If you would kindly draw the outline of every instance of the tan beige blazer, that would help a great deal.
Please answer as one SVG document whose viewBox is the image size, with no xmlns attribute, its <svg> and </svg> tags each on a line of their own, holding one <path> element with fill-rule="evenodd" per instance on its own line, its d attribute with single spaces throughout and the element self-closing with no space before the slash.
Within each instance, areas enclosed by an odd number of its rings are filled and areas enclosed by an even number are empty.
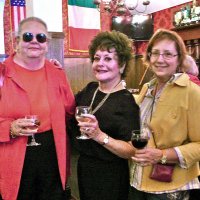
<svg viewBox="0 0 200 200">
<path fill-rule="evenodd" d="M 195 84 L 189 80 L 189 78 L 186 74 L 182 74 L 174 83 L 169 84 L 163 91 L 157 104 L 156 109 L 152 116 L 152 119 L 150 125 L 154 133 L 156 144 L 159 149 L 165 149 L 178 146 L 185 160 L 187 167 L 187 169 L 180 168 L 177 164 L 173 174 L 173 181 L 170 183 L 164 183 L 153 180 L 149 178 L 152 168 L 152 166 L 144 167 L 144 174 L 142 180 L 142 184 L 141 189 L 148 191 L 155 191 L 172 190 L 180 187 L 184 185 L 199 175 L 200 175 L 199 163 L 200 159 L 200 87 Z M 142 101 L 147 90 L 147 84 L 145 84 L 141 91 L 140 95 L 137 98 L 137 102 L 139 105 Z M 130 174 L 132 179 L 132 169 L 130 166 Z"/>
</svg>

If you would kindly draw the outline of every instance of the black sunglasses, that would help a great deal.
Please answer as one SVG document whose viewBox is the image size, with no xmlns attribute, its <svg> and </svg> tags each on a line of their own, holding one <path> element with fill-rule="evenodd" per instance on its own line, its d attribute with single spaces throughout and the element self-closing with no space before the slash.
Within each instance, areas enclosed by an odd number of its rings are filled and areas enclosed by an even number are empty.
<svg viewBox="0 0 200 200">
<path fill-rule="evenodd" d="M 24 42 L 31 42 L 33 40 L 34 36 L 32 33 L 26 32 L 24 32 L 22 37 Z M 47 40 L 47 36 L 45 34 L 41 33 L 37 34 L 36 33 L 36 37 L 35 35 L 37 41 L 40 43 L 45 43 Z"/>
</svg>

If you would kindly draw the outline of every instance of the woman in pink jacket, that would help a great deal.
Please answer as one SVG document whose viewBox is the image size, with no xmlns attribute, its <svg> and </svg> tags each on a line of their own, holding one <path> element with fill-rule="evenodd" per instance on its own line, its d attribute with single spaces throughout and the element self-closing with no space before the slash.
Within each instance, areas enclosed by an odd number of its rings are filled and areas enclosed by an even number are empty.
<svg viewBox="0 0 200 200">
<path fill-rule="evenodd" d="M 0 67 L 1 76 L 0 77 L 0 173 L 0 199 L 7 200 L 38 200 L 42 199 L 65 200 L 64 194 L 65 186 L 69 172 L 69 164 L 68 137 L 66 133 L 66 122 L 74 113 L 74 97 L 63 70 L 56 68 L 44 58 L 48 49 L 48 37 L 47 26 L 41 19 L 34 17 L 30 17 L 20 22 L 17 39 L 17 48 L 16 53 L 8 58 Z M 36 124 L 30 119 L 26 119 L 25 115 L 37 115 L 41 124 L 34 130 L 31 129 Z M 31 136 L 32 132 L 35 136 L 35 140 L 40 145 L 36 146 L 27 146 L 31 141 Z"/>
<path fill-rule="evenodd" d="M 187 73 L 190 78 L 190 80 L 200 86 L 200 81 L 198 77 L 199 73 L 199 70 L 197 65 L 195 61 L 192 56 L 188 55 L 186 55 L 186 57 L 184 61 L 184 68 L 183 70 Z"/>
</svg>

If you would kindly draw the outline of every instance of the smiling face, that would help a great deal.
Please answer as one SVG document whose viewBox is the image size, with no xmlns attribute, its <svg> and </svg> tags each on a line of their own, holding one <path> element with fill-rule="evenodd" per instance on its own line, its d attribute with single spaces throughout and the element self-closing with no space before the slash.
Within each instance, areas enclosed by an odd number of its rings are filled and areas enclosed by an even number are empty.
<svg viewBox="0 0 200 200">
<path fill-rule="evenodd" d="M 169 80 L 173 74 L 175 74 L 177 70 L 179 63 L 176 47 L 174 41 L 168 39 L 164 39 L 164 40 L 159 41 L 154 44 L 151 52 L 159 54 L 164 54 L 162 53 L 174 55 L 173 57 L 167 59 L 162 57 L 164 56 L 162 55 L 158 55 L 157 57 L 151 56 L 150 58 L 150 62 L 152 69 L 152 70 L 159 81 L 165 82 Z"/>
<path fill-rule="evenodd" d="M 46 35 L 47 36 L 48 34 L 46 29 L 43 24 L 40 23 L 36 21 L 31 21 L 27 22 L 22 25 L 20 34 L 18 38 L 17 39 L 17 54 L 20 54 L 21 57 L 28 58 L 44 58 L 47 52 L 48 48 L 48 42 L 41 43 L 37 41 L 36 36 L 37 34 L 42 33 Z M 34 35 L 33 40 L 29 42 L 27 42 L 23 41 L 23 34 L 27 32 L 30 33 L 31 33 Z"/>
<path fill-rule="evenodd" d="M 119 68 L 117 52 L 116 54 L 115 49 L 113 49 L 109 52 L 105 50 L 97 50 L 94 56 L 94 60 L 92 66 L 93 72 L 97 80 L 101 83 L 110 83 L 111 85 L 121 80 L 120 68 Z"/>
</svg>

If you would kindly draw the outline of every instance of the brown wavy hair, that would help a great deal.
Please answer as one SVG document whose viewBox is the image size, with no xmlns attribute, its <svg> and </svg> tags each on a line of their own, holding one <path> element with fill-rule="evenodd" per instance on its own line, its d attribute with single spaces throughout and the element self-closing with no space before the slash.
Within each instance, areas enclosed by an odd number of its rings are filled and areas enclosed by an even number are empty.
<svg viewBox="0 0 200 200">
<path fill-rule="evenodd" d="M 144 60 L 148 65 L 150 62 L 150 58 L 149 54 L 152 50 L 152 49 L 155 44 L 156 43 L 165 39 L 167 39 L 175 42 L 175 46 L 178 54 L 179 65 L 177 70 L 179 71 L 183 71 L 184 65 L 184 60 L 186 59 L 187 51 L 183 40 L 176 32 L 165 29 L 158 29 L 153 35 L 150 40 L 147 46 L 147 48 L 144 56 Z"/>
</svg>

